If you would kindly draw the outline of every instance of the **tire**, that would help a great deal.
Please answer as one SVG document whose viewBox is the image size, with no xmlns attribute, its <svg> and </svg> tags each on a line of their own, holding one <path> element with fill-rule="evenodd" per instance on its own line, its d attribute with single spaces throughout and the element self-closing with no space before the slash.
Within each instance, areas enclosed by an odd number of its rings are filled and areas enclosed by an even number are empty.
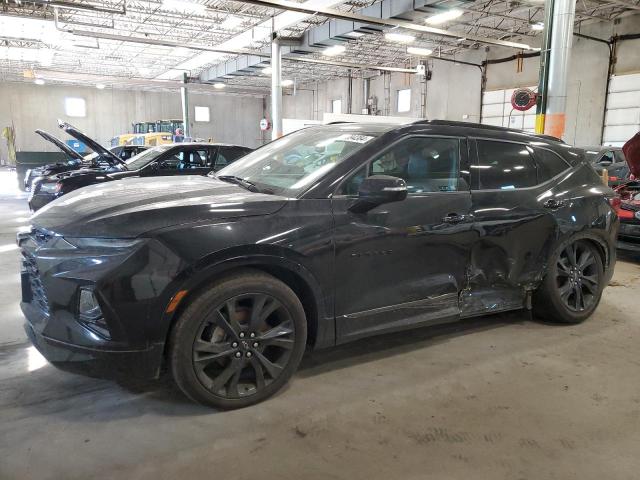
<svg viewBox="0 0 640 480">
<path fill-rule="evenodd" d="M 307 324 L 303 306 L 293 291 L 281 281 L 260 271 L 243 270 L 224 277 L 196 296 L 181 314 L 174 327 L 170 337 L 169 363 L 174 380 L 182 391 L 195 402 L 220 409 L 242 408 L 265 400 L 282 388 L 297 369 L 305 350 L 307 333 Z"/>
<path fill-rule="evenodd" d="M 603 262 L 599 251 L 593 243 L 584 239 L 570 239 L 559 246 L 552 255 L 545 278 L 533 297 L 534 314 L 542 319 L 560 323 L 573 324 L 581 323 L 593 314 L 600 301 L 605 281 Z"/>
</svg>

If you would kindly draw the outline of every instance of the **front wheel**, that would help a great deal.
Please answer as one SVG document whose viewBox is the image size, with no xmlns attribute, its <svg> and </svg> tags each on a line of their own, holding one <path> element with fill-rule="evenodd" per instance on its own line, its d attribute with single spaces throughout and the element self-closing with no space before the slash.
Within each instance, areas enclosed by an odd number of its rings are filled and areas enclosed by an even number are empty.
<svg viewBox="0 0 640 480">
<path fill-rule="evenodd" d="M 589 241 L 581 239 L 566 242 L 560 246 L 553 255 L 545 278 L 541 286 L 534 294 L 534 308 L 537 314 L 543 318 L 562 323 L 580 323 L 590 316 L 598 306 L 604 286 L 605 277 L 602 258 L 596 246 Z"/>
<path fill-rule="evenodd" d="M 247 271 L 226 277 L 195 298 L 178 319 L 171 336 L 170 364 L 174 379 L 182 391 L 190 398 L 200 403 L 222 409 L 241 408 L 264 400 L 282 388 L 298 367 L 305 349 L 307 332 L 305 312 L 298 298 L 290 288 L 272 276 L 256 271 Z"/>
</svg>

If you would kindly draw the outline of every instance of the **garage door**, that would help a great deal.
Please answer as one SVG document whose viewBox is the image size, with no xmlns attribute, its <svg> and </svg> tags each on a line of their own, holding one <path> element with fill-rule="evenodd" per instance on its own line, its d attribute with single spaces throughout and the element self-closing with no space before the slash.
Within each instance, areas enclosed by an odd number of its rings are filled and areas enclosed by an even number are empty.
<svg viewBox="0 0 640 480">
<path fill-rule="evenodd" d="M 506 89 L 502 90 L 484 91 L 482 101 L 482 109 L 481 124 L 500 126 L 524 130 L 530 132 L 535 132 L 535 107 L 525 112 L 521 112 L 513 109 L 511 105 L 511 97 L 515 89 Z M 536 87 L 527 87 L 535 91 Z"/>
<path fill-rule="evenodd" d="M 605 126 L 603 140 L 603 145 L 614 146 L 621 146 L 630 138 L 640 130 L 640 73 L 634 74 L 612 76 L 609 86 L 605 119 Z"/>
</svg>

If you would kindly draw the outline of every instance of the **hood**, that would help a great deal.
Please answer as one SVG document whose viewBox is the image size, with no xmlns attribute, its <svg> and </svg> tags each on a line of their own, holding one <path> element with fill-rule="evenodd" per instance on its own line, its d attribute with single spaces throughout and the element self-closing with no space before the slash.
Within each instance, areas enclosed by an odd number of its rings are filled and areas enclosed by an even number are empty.
<svg viewBox="0 0 640 480">
<path fill-rule="evenodd" d="M 109 163 L 115 165 L 125 165 L 125 162 L 119 158 L 109 150 L 71 125 L 61 120 L 58 120 L 59 127 L 71 136 L 84 143 L 102 158 Z"/>
<path fill-rule="evenodd" d="M 202 176 L 131 178 L 95 185 L 74 191 L 57 199 L 38 211 L 31 219 L 33 225 L 62 235 L 80 237 L 130 238 L 161 228 L 191 223 L 275 213 L 286 203 L 286 198 L 272 195 L 250 192 L 239 186 Z"/>
<path fill-rule="evenodd" d="M 622 148 L 627 163 L 630 171 L 636 178 L 640 178 L 640 132 L 638 132 L 631 139 L 626 142 Z"/>
<path fill-rule="evenodd" d="M 57 147 L 64 153 L 71 158 L 78 160 L 83 161 L 84 157 L 59 139 L 44 131 L 36 128 L 35 133 L 36 133 L 46 140 L 52 143 Z"/>
</svg>

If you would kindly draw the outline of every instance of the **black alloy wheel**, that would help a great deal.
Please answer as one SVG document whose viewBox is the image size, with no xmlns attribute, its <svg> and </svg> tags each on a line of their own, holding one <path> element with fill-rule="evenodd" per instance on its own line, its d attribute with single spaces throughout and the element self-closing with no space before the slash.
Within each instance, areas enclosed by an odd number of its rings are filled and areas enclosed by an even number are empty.
<svg viewBox="0 0 640 480">
<path fill-rule="evenodd" d="M 296 370 L 305 351 L 307 334 L 307 322 L 304 309 L 298 297 L 288 286 L 271 275 L 256 270 L 244 269 L 222 277 L 190 300 L 179 316 L 170 336 L 169 360 L 174 380 L 187 396 L 200 403 L 222 409 L 242 408 L 262 401 L 281 389 Z"/>
<path fill-rule="evenodd" d="M 220 397 L 233 399 L 256 394 L 277 379 L 289 361 L 295 341 L 295 327 L 289 312 L 275 297 L 261 293 L 252 293 L 236 296 L 217 306 L 210 316 L 202 324 L 193 345 L 193 364 L 198 378 L 205 388 Z"/>
<path fill-rule="evenodd" d="M 567 245 L 561 252 L 557 261 L 556 280 L 559 291 L 560 297 L 568 309 L 575 312 L 580 312 L 590 309 L 599 296 L 600 290 L 600 271 L 596 258 L 597 254 L 589 244 L 578 242 Z"/>
</svg>

